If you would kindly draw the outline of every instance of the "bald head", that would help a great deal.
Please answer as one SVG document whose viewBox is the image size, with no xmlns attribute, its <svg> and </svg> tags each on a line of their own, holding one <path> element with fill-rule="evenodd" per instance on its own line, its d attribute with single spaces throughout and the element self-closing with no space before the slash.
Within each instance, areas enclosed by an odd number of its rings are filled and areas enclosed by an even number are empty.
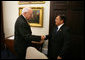
<svg viewBox="0 0 85 60">
<path fill-rule="evenodd" d="M 22 16 L 23 14 L 24 16 L 28 21 L 32 16 L 32 12 L 33 13 L 32 9 L 28 7 L 24 7 L 26 8 L 23 8 L 22 12 Z"/>
</svg>

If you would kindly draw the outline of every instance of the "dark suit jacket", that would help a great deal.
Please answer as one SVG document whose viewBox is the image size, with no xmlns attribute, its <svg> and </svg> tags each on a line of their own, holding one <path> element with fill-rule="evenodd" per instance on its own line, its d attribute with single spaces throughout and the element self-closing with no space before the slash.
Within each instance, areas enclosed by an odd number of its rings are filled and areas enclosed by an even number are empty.
<svg viewBox="0 0 85 60">
<path fill-rule="evenodd" d="M 69 58 L 66 56 L 68 56 L 70 49 L 69 51 L 70 45 L 70 32 L 69 34 L 70 30 L 70 29 L 64 25 L 63 25 L 56 34 L 55 30 L 57 29 L 54 28 L 51 34 L 46 36 L 46 39 L 49 39 L 48 50 L 48 57 L 51 58 L 55 58 L 56 60 L 57 56 L 61 56 L 63 58 L 67 58 L 65 57 Z"/>
<path fill-rule="evenodd" d="M 40 41 L 41 39 L 41 37 L 39 36 L 33 36 L 32 33 L 30 26 L 27 22 L 25 18 L 22 16 L 22 15 L 18 17 L 15 24 L 15 33 L 14 37 L 15 35 L 14 42 L 14 46 L 16 53 L 20 56 L 21 56 L 25 57 L 26 52 L 26 48 L 29 46 L 31 46 L 31 41 Z M 21 57 L 21 58 L 22 58 L 23 57 Z"/>
</svg>

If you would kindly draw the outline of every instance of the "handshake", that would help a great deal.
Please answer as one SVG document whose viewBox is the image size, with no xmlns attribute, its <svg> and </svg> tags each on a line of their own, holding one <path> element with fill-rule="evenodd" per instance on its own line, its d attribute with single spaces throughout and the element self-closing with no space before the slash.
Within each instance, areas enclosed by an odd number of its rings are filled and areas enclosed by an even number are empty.
<svg viewBox="0 0 85 60">
<path fill-rule="evenodd" d="M 44 39 L 47 38 L 43 35 L 42 34 L 40 42 L 34 41 L 32 41 L 32 43 L 37 44 L 43 44 L 44 43 Z"/>
<path fill-rule="evenodd" d="M 44 40 L 46 38 L 43 34 L 41 37 L 41 40 Z"/>
</svg>

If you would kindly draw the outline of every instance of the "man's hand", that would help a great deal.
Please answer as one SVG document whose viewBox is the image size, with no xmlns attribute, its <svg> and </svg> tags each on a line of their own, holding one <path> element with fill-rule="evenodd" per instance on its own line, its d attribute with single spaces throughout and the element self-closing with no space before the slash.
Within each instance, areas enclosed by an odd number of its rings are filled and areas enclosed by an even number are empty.
<svg viewBox="0 0 85 60">
<path fill-rule="evenodd" d="M 57 59 L 62 59 L 62 57 L 58 56 Z"/>
<path fill-rule="evenodd" d="M 41 41 L 39 42 L 35 41 L 31 41 L 32 43 L 37 44 L 43 44 L 44 42 L 45 36 L 42 35 L 41 37 Z"/>
<path fill-rule="evenodd" d="M 44 43 L 45 36 L 43 35 L 42 34 L 40 43 Z"/>
<path fill-rule="evenodd" d="M 45 36 L 43 34 L 41 37 L 41 40 L 44 40 L 45 38 Z"/>
</svg>

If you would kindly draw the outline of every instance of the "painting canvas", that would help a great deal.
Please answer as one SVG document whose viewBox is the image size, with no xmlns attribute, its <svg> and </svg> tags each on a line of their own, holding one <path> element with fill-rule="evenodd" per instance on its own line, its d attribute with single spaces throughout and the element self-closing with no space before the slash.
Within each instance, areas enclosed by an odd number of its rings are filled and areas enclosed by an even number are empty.
<svg viewBox="0 0 85 60">
<path fill-rule="evenodd" d="M 29 22 L 28 23 L 32 26 L 38 27 L 42 27 L 43 25 L 43 7 L 31 7 L 33 11 L 33 15 L 31 19 L 27 21 Z M 21 15 L 22 9 L 25 7 L 20 7 L 19 10 L 19 15 Z"/>
</svg>

